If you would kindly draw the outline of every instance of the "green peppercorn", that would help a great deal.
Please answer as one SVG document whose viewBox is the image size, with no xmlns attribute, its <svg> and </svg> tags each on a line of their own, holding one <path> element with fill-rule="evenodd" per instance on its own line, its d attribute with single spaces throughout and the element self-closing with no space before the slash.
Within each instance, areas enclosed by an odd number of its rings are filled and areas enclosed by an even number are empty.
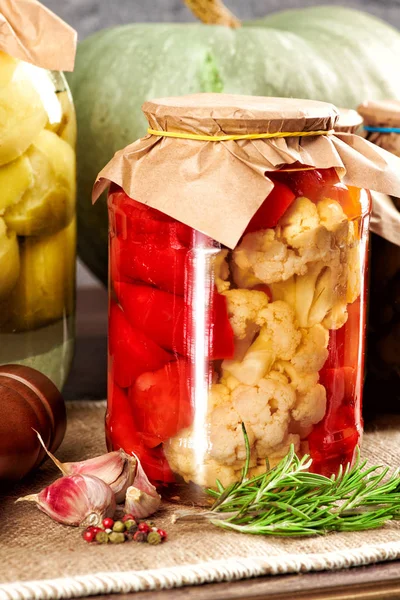
<svg viewBox="0 0 400 600">
<path fill-rule="evenodd" d="M 124 523 L 121 521 L 116 521 L 113 526 L 113 532 L 121 533 L 125 531 L 126 527 L 126 523 Z"/>
<path fill-rule="evenodd" d="M 109 539 L 110 543 L 117 544 L 125 542 L 125 538 L 124 533 L 118 532 L 113 531 L 110 535 L 109 533 Z"/>
<path fill-rule="evenodd" d="M 96 534 L 95 541 L 101 544 L 108 543 L 109 539 L 109 535 L 104 531 L 100 531 Z"/>
<path fill-rule="evenodd" d="M 153 531 L 149 533 L 147 537 L 147 542 L 152 545 L 156 545 L 161 543 L 162 541 L 162 539 L 160 535 L 157 531 Z"/>
<path fill-rule="evenodd" d="M 126 528 L 126 532 L 127 531 L 130 533 L 135 533 L 137 530 L 138 526 L 135 520 L 128 520 L 124 523 Z"/>
</svg>

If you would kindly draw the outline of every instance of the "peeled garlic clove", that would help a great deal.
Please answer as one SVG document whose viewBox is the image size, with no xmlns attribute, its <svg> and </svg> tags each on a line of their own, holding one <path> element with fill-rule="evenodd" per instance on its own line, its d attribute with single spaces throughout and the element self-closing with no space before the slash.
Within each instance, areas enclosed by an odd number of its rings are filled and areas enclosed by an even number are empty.
<svg viewBox="0 0 400 600">
<path fill-rule="evenodd" d="M 143 519 L 149 516 L 158 510 L 161 502 L 161 498 L 156 489 L 149 481 L 141 465 L 138 459 L 137 464 L 136 475 L 132 486 L 127 488 L 124 511 L 127 514 L 131 514 L 137 519 Z"/>
<path fill-rule="evenodd" d="M 38 508 L 54 520 L 65 525 L 78 526 L 99 526 L 105 517 L 113 517 L 116 506 L 115 496 L 110 486 L 100 479 L 89 475 L 77 474 L 60 478 L 37 494 L 34 494 L 19 498 L 16 502 L 23 501 L 35 502 Z"/>
<path fill-rule="evenodd" d="M 37 433 L 39 440 L 50 458 L 54 462 L 64 475 L 85 474 L 97 477 L 109 485 L 115 494 L 117 503 L 124 502 L 126 491 L 133 482 L 135 477 L 137 460 L 136 457 L 126 454 L 122 449 L 112 452 L 87 460 L 76 462 L 61 463 L 55 456 L 48 451 L 39 433 Z"/>
</svg>

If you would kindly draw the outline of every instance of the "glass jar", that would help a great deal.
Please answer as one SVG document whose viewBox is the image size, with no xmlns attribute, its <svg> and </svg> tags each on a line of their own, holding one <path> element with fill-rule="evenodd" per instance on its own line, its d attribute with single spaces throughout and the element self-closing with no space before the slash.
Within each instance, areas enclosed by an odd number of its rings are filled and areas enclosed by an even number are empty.
<svg viewBox="0 0 400 600">
<path fill-rule="evenodd" d="M 400 199 L 373 193 L 371 228 L 370 305 L 369 303 L 367 370 L 365 392 L 365 416 L 372 418 L 378 413 L 399 413 L 400 387 L 400 258 Z M 400 102 L 394 100 L 367 102 L 357 107 L 365 122 L 367 139 L 378 146 L 400 157 Z M 379 404 L 375 401 L 379 397 Z"/>
<path fill-rule="evenodd" d="M 164 496 L 185 501 L 204 502 L 201 489 L 240 480 L 246 454 L 241 422 L 246 428 L 251 450 L 250 475 L 265 471 L 266 460 L 273 467 L 288 451 L 292 443 L 299 454 L 311 453 L 314 471 L 328 475 L 337 472 L 339 466 L 351 462 L 362 435 L 362 403 L 367 255 L 370 196 L 366 191 L 342 184 L 335 169 L 312 169 L 300 164 L 268 173 L 275 187 L 256 213 L 235 248 L 231 250 L 198 231 L 127 196 L 119 187 L 112 183 L 108 198 L 110 230 L 109 389 L 106 428 L 109 449 L 121 447 L 139 456 L 149 477 L 162 487 Z"/>
<path fill-rule="evenodd" d="M 76 121 L 72 98 L 63 74 L 44 70 L 0 52 L 0 333 L 0 363 L 20 363 L 34 367 L 52 379 L 59 389 L 63 386 L 70 368 L 73 353 L 74 337 L 76 234 L 75 204 L 76 200 L 75 166 Z"/>
</svg>

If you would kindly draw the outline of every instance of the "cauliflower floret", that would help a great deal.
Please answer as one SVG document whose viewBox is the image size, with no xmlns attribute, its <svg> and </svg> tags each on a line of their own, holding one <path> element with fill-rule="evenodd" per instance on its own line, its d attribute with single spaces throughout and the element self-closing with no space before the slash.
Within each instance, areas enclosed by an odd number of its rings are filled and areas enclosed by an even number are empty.
<svg viewBox="0 0 400 600">
<path fill-rule="evenodd" d="M 347 321 L 346 298 L 347 264 L 340 261 L 338 252 L 332 254 L 332 260 L 328 263 L 318 262 L 310 265 L 307 274 L 300 276 L 295 276 L 286 282 L 272 284 L 271 288 L 274 299 L 282 299 L 295 309 L 298 322 L 301 327 L 311 327 L 316 324 L 323 323 L 328 329 L 338 329 Z"/>
<path fill-rule="evenodd" d="M 332 253 L 338 253 L 342 249 L 346 248 L 349 228 L 349 224 L 339 204 L 332 200 L 323 200 L 317 205 L 306 198 L 302 197 L 296 199 L 283 216 L 275 229 L 269 229 L 247 234 L 233 252 L 233 274 L 235 282 L 239 287 L 253 287 L 257 284 L 262 283 L 270 284 L 285 281 L 296 275 L 301 276 L 306 273 L 311 263 L 316 262 L 328 262 L 332 260 Z"/>
<path fill-rule="evenodd" d="M 229 266 L 227 262 L 228 250 L 221 250 L 215 255 L 214 260 L 214 279 L 217 290 L 220 294 L 230 289 L 230 285 L 229 278 L 230 274 L 229 270 Z"/>
<path fill-rule="evenodd" d="M 296 401 L 291 412 L 292 418 L 298 422 L 298 428 L 300 432 L 308 434 L 311 426 L 317 423 L 324 417 L 326 410 L 326 389 L 319 383 L 319 373 L 316 371 L 308 373 L 298 372 L 290 362 L 279 362 L 273 367 L 280 372 L 285 374 L 288 378 L 290 383 L 296 392 Z"/>
<path fill-rule="evenodd" d="M 278 446 L 283 443 L 288 433 L 290 411 L 296 400 L 296 395 L 294 390 L 287 381 L 283 381 L 278 378 L 268 377 L 260 381 L 257 387 L 239 386 L 232 394 L 233 405 L 246 426 L 246 429 L 254 434 L 256 451 L 259 458 L 264 458 Z"/>
<path fill-rule="evenodd" d="M 248 334 L 252 333 L 253 337 L 260 327 L 255 325 L 257 320 L 258 314 L 261 310 L 267 306 L 269 300 L 266 293 L 259 291 L 252 291 L 245 289 L 234 289 L 225 292 L 223 295 L 227 298 L 228 312 L 230 322 L 235 336 L 239 339 L 245 339 Z"/>
<path fill-rule="evenodd" d="M 307 373 L 318 372 L 323 366 L 328 356 L 328 352 L 327 348 L 329 339 L 329 334 L 326 328 L 318 324 L 308 329 L 301 329 L 302 340 L 294 356 L 291 361 L 292 365 L 296 368 L 299 373 Z"/>
<path fill-rule="evenodd" d="M 220 379 L 220 383 L 224 385 L 231 391 L 232 391 L 242 383 L 227 371 L 222 371 L 222 375 Z"/>
<path fill-rule="evenodd" d="M 269 334 L 262 330 L 256 339 L 245 354 L 242 360 L 224 360 L 222 364 L 223 373 L 231 375 L 242 383 L 248 385 L 256 385 L 260 379 L 266 375 L 271 369 L 276 357 L 273 343 Z"/>
<path fill-rule="evenodd" d="M 277 230 L 279 238 L 296 251 L 306 263 L 318 260 L 324 260 L 329 256 L 332 246 L 332 235 L 329 229 L 320 223 L 320 219 L 316 205 L 308 199 L 303 197 L 299 197 L 293 203 L 283 216 L 279 222 Z"/>
<path fill-rule="evenodd" d="M 271 468 L 275 466 L 286 456 L 289 451 L 291 445 L 293 444 L 295 452 L 298 452 L 300 445 L 300 436 L 297 434 L 289 433 L 282 444 L 273 450 L 268 456 L 268 461 Z"/>
<path fill-rule="evenodd" d="M 304 393 L 298 393 L 296 403 L 291 413 L 294 420 L 299 422 L 299 423 L 302 428 L 307 428 L 320 422 L 324 417 L 326 410 L 326 392 L 325 387 L 318 383 Z"/>
<path fill-rule="evenodd" d="M 204 487 L 215 487 L 217 479 L 221 481 L 222 485 L 226 486 L 238 480 L 240 476 L 233 467 L 221 464 L 207 456 L 199 456 L 194 452 L 193 433 L 192 429 L 189 428 L 180 432 L 178 437 L 173 438 L 164 444 L 164 452 L 170 467 L 174 473 L 181 476 L 187 483 L 192 482 Z"/>
<path fill-rule="evenodd" d="M 258 336 L 245 354 L 242 360 L 225 360 L 222 365 L 223 371 L 229 373 L 242 383 L 248 385 L 256 385 L 271 369 L 275 360 L 289 360 L 295 353 L 301 339 L 301 335 L 296 326 L 293 309 L 284 302 L 278 301 L 270 304 L 258 313 L 257 323 L 263 326 Z"/>
<path fill-rule="evenodd" d="M 297 328 L 294 310 L 285 302 L 279 300 L 269 304 L 269 305 L 259 313 L 257 321 L 259 325 L 263 325 L 260 336 L 269 337 L 272 341 L 275 354 L 277 359 L 284 360 L 289 360 L 294 354 L 301 339 L 301 335 Z"/>
<path fill-rule="evenodd" d="M 233 274 L 235 282 L 239 287 L 253 287 L 258 284 L 263 283 L 268 283 L 289 279 L 294 273 L 301 274 L 306 272 L 307 266 L 301 257 L 297 256 L 293 250 L 288 249 L 287 245 L 276 238 L 275 230 L 269 229 L 246 234 L 242 241 L 233 252 Z"/>
<path fill-rule="evenodd" d="M 342 223 L 347 221 L 347 218 L 340 204 L 336 201 L 332 199 L 328 198 L 324 198 L 316 204 L 319 217 L 320 223 L 326 227 L 330 231 L 334 230 L 337 226 Z"/>
<path fill-rule="evenodd" d="M 243 464 L 246 458 L 246 451 L 242 426 L 242 418 L 235 409 L 232 403 L 219 406 L 212 411 L 209 421 L 210 437 L 211 446 L 210 453 L 211 458 L 222 464 L 240 468 Z M 254 443 L 254 435 L 250 428 L 247 433 L 251 448 Z"/>
<path fill-rule="evenodd" d="M 230 397 L 231 391 L 224 381 L 221 380 L 220 383 L 216 383 L 211 386 L 208 397 L 208 408 L 209 412 L 218 406 L 223 405 L 230 401 Z"/>
<path fill-rule="evenodd" d="M 299 235 L 307 231 L 311 231 L 319 226 L 320 221 L 316 205 L 308 199 L 304 197 L 298 197 L 286 211 L 280 220 L 278 225 L 281 227 L 283 237 L 290 243 Z"/>
</svg>

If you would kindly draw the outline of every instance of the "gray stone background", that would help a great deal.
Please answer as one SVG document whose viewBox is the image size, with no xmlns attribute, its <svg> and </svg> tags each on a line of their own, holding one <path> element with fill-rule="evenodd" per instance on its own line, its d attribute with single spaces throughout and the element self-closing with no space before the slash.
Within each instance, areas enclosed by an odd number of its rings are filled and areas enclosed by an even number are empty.
<svg viewBox="0 0 400 600">
<path fill-rule="evenodd" d="M 165 22 L 174 21 L 184 22 L 193 20 L 189 10 L 184 5 L 183 0 L 42 0 L 43 3 L 76 28 L 81 39 L 100 28 L 130 22 Z M 274 11 L 286 9 L 325 4 L 334 5 L 342 5 L 362 9 L 378 16 L 395 26 L 400 27 L 400 0 L 326 0 L 225 0 L 225 4 L 241 19 L 258 17 Z"/>
<path fill-rule="evenodd" d="M 101 28 L 131 22 L 189 22 L 194 20 L 189 10 L 185 6 L 182 0 L 41 0 L 44 4 L 77 29 L 80 40 Z M 295 8 L 325 4 L 334 5 L 341 5 L 361 9 L 380 17 L 400 29 L 400 0 L 242 0 L 225 0 L 225 4 L 241 19 L 249 19 L 261 16 L 274 11 Z M 78 265 L 78 284 L 82 286 L 90 286 L 98 284 L 83 265 Z"/>
</svg>

